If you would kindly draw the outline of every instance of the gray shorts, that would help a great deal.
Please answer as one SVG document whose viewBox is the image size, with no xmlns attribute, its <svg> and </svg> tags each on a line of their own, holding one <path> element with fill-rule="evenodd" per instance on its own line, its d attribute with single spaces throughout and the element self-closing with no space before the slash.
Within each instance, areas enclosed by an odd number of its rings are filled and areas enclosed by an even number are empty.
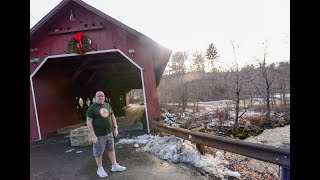
<svg viewBox="0 0 320 180">
<path fill-rule="evenodd" d="M 114 149 L 114 139 L 113 134 L 112 132 L 104 136 L 97 136 L 97 143 L 93 143 L 93 154 L 95 157 L 99 157 L 102 156 L 103 153 L 106 148 L 108 152 L 109 151 L 113 151 Z"/>
</svg>

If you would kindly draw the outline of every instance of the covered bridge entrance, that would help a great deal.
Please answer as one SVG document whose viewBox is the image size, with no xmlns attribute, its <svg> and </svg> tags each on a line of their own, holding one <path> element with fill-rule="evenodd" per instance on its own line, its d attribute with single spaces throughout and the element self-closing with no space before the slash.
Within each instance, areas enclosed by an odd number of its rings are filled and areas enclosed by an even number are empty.
<svg viewBox="0 0 320 180">
<path fill-rule="evenodd" d="M 116 107 L 122 107 L 117 104 L 122 102 L 126 103 L 125 99 L 128 92 L 132 89 L 144 89 L 143 76 L 143 69 L 121 51 L 114 48 L 114 50 L 103 50 L 89 53 L 85 56 L 71 55 L 68 54 L 64 55 L 49 56 L 39 66 L 30 77 L 35 107 L 37 110 L 37 123 L 39 136 L 42 134 L 47 136 L 56 133 L 57 129 L 71 124 L 75 124 L 86 120 L 79 111 L 78 101 L 80 97 L 85 100 L 89 100 L 89 104 L 92 104 L 92 100 L 97 90 L 101 90 L 105 92 L 106 96 L 106 102 L 110 101 Z M 149 130 L 148 120 L 146 118 L 145 127 Z M 117 114 L 119 110 L 114 109 L 116 117 L 121 115 Z"/>
</svg>

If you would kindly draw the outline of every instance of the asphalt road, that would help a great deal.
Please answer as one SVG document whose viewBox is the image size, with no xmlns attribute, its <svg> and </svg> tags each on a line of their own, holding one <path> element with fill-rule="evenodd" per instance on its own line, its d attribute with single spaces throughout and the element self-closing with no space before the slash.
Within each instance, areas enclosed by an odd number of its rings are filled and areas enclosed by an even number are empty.
<svg viewBox="0 0 320 180">
<path fill-rule="evenodd" d="M 30 180 L 90 180 L 97 179 L 146 180 L 192 180 L 197 179 L 201 180 L 216 179 L 187 164 L 177 164 L 168 162 L 152 155 L 148 153 L 136 151 L 133 145 L 124 145 L 116 146 L 116 151 L 117 161 L 122 165 L 128 168 L 122 172 L 111 172 L 111 163 L 108 158 L 107 153 L 104 153 L 103 165 L 109 176 L 101 179 L 96 173 L 96 164 L 92 152 L 92 146 L 82 147 L 72 147 L 70 144 L 70 139 L 65 137 L 62 135 L 58 135 L 54 137 L 30 143 Z M 72 149 L 76 149 L 70 152 L 65 151 Z"/>
</svg>

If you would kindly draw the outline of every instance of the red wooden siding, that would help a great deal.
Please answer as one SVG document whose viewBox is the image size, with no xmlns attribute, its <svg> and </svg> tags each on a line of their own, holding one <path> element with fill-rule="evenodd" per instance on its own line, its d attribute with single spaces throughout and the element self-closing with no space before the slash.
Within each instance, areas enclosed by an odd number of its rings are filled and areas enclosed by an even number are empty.
<svg viewBox="0 0 320 180">
<path fill-rule="evenodd" d="M 39 48 L 39 53 L 30 53 L 30 59 L 35 58 L 42 59 L 35 66 L 30 62 L 30 74 L 32 74 L 42 61 L 49 55 L 59 55 L 68 53 L 68 42 L 76 32 L 81 31 L 92 40 L 92 47 L 97 50 L 105 50 L 114 49 L 113 44 L 116 43 L 116 48 L 119 49 L 141 67 L 144 68 L 144 82 L 149 121 L 160 116 L 156 80 L 155 69 L 160 63 L 166 65 L 167 61 L 154 63 L 154 62 L 165 58 L 169 59 L 164 50 L 155 43 L 145 37 L 141 36 L 137 33 L 115 24 L 112 22 L 74 2 L 65 4 L 66 7 L 61 7 L 59 12 L 40 27 L 36 34 L 31 37 L 31 48 Z M 55 133 L 57 129 L 72 124 L 79 123 L 80 119 L 77 115 L 77 111 L 74 104 L 74 97 L 71 93 L 71 80 L 67 78 L 72 76 L 70 69 L 63 69 L 63 66 L 59 67 L 57 65 L 42 66 L 33 78 L 34 91 L 37 105 L 39 122 L 43 138 Z M 30 94 L 30 139 L 34 140 L 39 138 L 33 104 L 32 94 Z M 70 12 L 70 8 L 76 20 L 72 22 L 69 20 Z M 128 52 L 129 48 L 135 50 L 134 56 Z M 101 26 L 104 28 L 92 29 L 95 26 Z M 55 61 L 55 59 L 50 59 L 47 61 Z M 56 28 L 60 32 L 54 32 Z M 75 32 L 65 32 L 73 30 Z"/>
<path fill-rule="evenodd" d="M 56 133 L 56 130 L 63 127 L 81 122 L 79 118 L 76 117 L 77 113 L 73 97 L 71 93 L 71 80 L 63 77 L 70 76 L 71 78 L 70 72 L 66 69 L 61 70 L 62 67 L 59 68 L 50 66 L 51 67 L 44 67 L 43 71 L 39 72 L 33 79 L 38 113 L 38 117 L 40 121 L 40 125 L 42 133 L 43 139 L 49 135 Z M 53 61 L 52 59 L 48 61 Z"/>
</svg>

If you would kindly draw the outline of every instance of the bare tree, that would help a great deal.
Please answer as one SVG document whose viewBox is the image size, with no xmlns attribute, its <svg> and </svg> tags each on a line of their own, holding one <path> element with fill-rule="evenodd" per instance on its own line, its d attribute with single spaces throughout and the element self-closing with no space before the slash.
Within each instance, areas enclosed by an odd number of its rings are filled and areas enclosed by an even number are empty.
<svg viewBox="0 0 320 180">
<path fill-rule="evenodd" d="M 281 102 L 284 106 L 285 105 L 287 104 L 286 99 L 286 93 L 289 92 L 290 88 L 290 63 L 288 62 L 280 62 L 277 68 L 276 67 L 277 76 L 276 81 L 279 92 L 279 93 L 281 96 Z"/>
<path fill-rule="evenodd" d="M 193 72 L 192 72 L 194 79 L 190 84 L 191 85 L 193 89 L 192 94 L 192 99 L 194 103 L 194 107 L 193 111 L 199 111 L 198 107 L 198 103 L 205 93 L 205 86 L 207 86 L 208 85 L 204 82 L 206 81 L 204 77 L 205 75 L 205 68 L 204 59 L 205 61 L 203 54 L 197 50 L 193 53 L 192 63 L 192 67 L 191 68 Z"/>
<path fill-rule="evenodd" d="M 201 52 L 200 53 L 197 49 L 193 54 L 193 60 L 192 58 L 193 66 L 193 71 L 196 72 L 205 72 L 204 57 Z"/>
<path fill-rule="evenodd" d="M 239 44 L 235 45 L 234 42 L 231 42 L 233 50 L 234 56 L 234 61 L 233 66 L 230 67 L 230 70 L 225 77 L 225 86 L 226 90 L 232 94 L 234 98 L 231 100 L 235 101 L 234 108 L 234 109 L 229 105 L 228 106 L 230 110 L 236 110 L 235 111 L 235 122 L 234 129 L 238 130 L 239 122 L 239 117 L 240 119 L 250 106 L 244 106 L 244 110 L 241 114 L 240 111 L 240 99 L 245 90 L 244 87 L 248 85 L 253 79 L 249 74 L 245 73 L 241 73 L 238 63 L 236 54 L 239 47 Z M 247 92 L 247 94 L 251 94 L 249 93 Z M 252 104 L 252 100 L 251 103 L 249 104 Z"/>
<path fill-rule="evenodd" d="M 190 97 L 193 102 L 193 112 L 199 111 L 198 105 L 199 97 L 200 97 L 199 84 L 201 84 L 201 80 L 199 79 L 195 79 L 190 82 L 190 88 L 192 88 L 190 92 Z"/>
<path fill-rule="evenodd" d="M 188 57 L 188 52 L 186 51 L 176 51 L 171 57 L 171 61 L 169 66 L 171 70 L 171 73 L 169 74 L 184 74 L 186 73 L 186 69 L 185 62 Z"/>
<path fill-rule="evenodd" d="M 270 65 L 267 65 L 266 61 L 267 51 L 267 42 L 266 40 L 263 44 L 265 45 L 264 50 L 264 54 L 262 60 L 257 59 L 259 64 L 258 73 L 257 78 L 258 76 L 258 81 L 257 81 L 253 83 L 259 95 L 263 98 L 266 103 L 267 110 L 266 114 L 266 118 L 267 120 L 271 120 L 271 107 L 270 102 L 271 98 L 271 94 L 274 89 L 273 84 L 275 80 L 276 76 L 274 69 L 274 64 Z"/>
<path fill-rule="evenodd" d="M 182 108 L 184 112 L 185 109 L 186 103 L 186 98 L 187 97 L 186 92 L 186 85 L 184 84 L 183 77 L 186 72 L 186 69 L 185 62 L 188 58 L 188 52 L 186 51 L 178 51 L 172 55 L 172 64 L 171 66 L 173 77 L 174 82 L 177 84 L 177 88 L 173 90 L 176 91 L 176 94 L 178 98 L 178 109 L 180 109 L 180 104 L 182 104 Z"/>
</svg>

